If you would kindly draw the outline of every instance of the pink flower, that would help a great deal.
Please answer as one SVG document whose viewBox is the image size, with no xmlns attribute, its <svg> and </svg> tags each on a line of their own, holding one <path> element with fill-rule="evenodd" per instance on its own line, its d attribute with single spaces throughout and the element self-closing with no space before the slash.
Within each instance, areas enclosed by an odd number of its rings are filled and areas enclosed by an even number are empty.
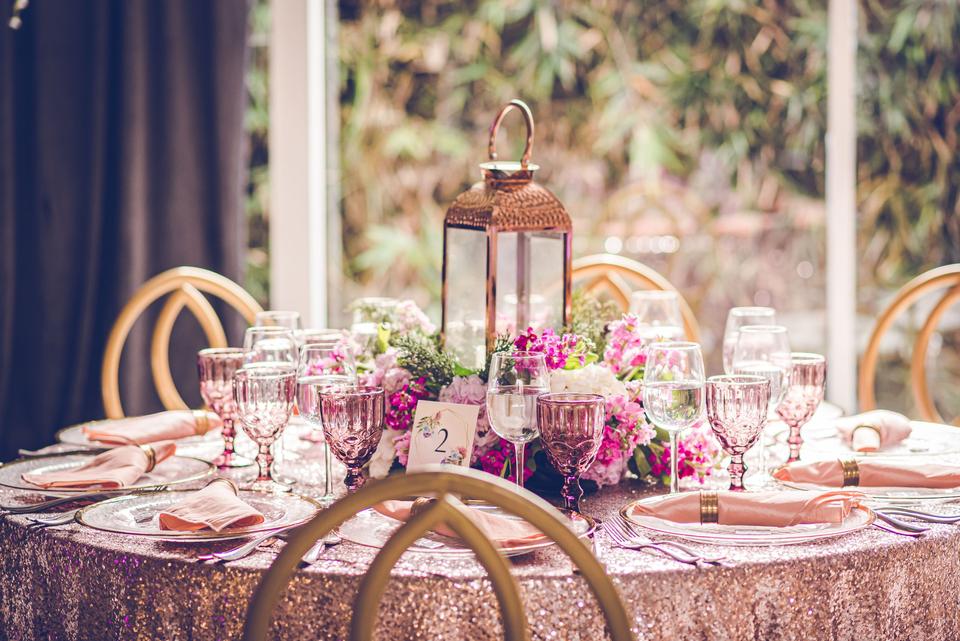
<svg viewBox="0 0 960 641">
<path fill-rule="evenodd" d="M 608 335 L 607 346 L 604 352 L 604 361 L 614 373 L 628 380 L 636 379 L 638 374 L 642 375 L 642 369 L 646 361 L 645 347 L 648 340 L 639 332 L 640 322 L 637 316 L 632 314 L 625 314 L 620 320 L 612 322 L 608 328 Z"/>
<path fill-rule="evenodd" d="M 414 415 L 418 401 L 429 396 L 425 386 L 425 379 L 421 377 L 416 380 L 406 384 L 398 391 L 388 397 L 385 415 L 385 424 L 390 429 L 401 431 L 409 430 L 412 425 Z"/>
<path fill-rule="evenodd" d="M 586 362 L 586 357 L 588 349 L 587 341 L 581 337 L 574 334 L 566 334 L 559 336 L 551 329 L 547 329 L 538 335 L 532 327 L 528 327 L 526 331 L 515 339 L 514 344 L 515 349 L 519 351 L 539 352 L 544 354 L 548 369 L 553 370 L 569 367 L 582 367 Z"/>
<path fill-rule="evenodd" d="M 601 486 L 619 483 L 622 478 L 628 460 L 637 446 L 648 444 L 655 435 L 655 430 L 646 422 L 641 404 L 624 396 L 616 396 L 608 399 L 606 403 L 606 422 L 600 446 L 595 460 L 583 477 L 595 481 Z"/>
<path fill-rule="evenodd" d="M 394 438 L 393 444 L 395 449 L 397 458 L 402 466 L 406 467 L 408 460 L 411 435 L 409 430 Z"/>
<path fill-rule="evenodd" d="M 491 474 L 502 477 L 515 483 L 515 452 L 513 444 L 501 438 L 498 445 L 492 448 L 480 457 L 481 469 Z M 524 480 L 529 479 L 533 472 L 527 464 L 529 460 L 529 444 L 526 444 L 524 456 Z"/>
</svg>

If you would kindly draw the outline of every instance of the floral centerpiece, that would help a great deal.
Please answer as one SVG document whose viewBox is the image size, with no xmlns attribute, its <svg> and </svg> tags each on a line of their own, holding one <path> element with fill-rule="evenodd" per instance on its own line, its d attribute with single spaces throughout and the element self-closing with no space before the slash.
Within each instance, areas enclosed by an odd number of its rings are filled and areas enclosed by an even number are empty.
<svg viewBox="0 0 960 641">
<path fill-rule="evenodd" d="M 582 479 L 597 486 L 617 484 L 630 472 L 639 477 L 669 483 L 669 438 L 645 419 L 640 392 L 643 375 L 645 339 L 640 336 L 637 319 L 629 314 L 616 318 L 608 307 L 580 293 L 574 296 L 574 321 L 562 334 L 549 329 L 539 333 L 528 329 L 516 337 L 499 336 L 493 351 L 541 351 L 550 370 L 550 391 L 600 394 L 606 401 L 606 424 L 598 455 Z M 510 480 L 516 479 L 513 444 L 499 437 L 491 428 L 485 415 L 486 369 L 475 371 L 462 367 L 453 356 L 443 351 L 436 329 L 423 312 L 408 300 L 377 311 L 379 325 L 375 342 L 354 343 L 363 384 L 383 386 L 386 397 L 386 414 L 384 434 L 369 467 L 372 477 L 383 477 L 406 466 L 417 401 L 430 400 L 481 406 L 470 465 Z M 712 471 L 721 450 L 706 427 L 701 424 L 683 436 L 678 445 L 679 475 L 703 480 Z M 526 445 L 524 477 L 534 489 L 557 485 L 558 478 L 541 453 L 538 440 Z"/>
</svg>

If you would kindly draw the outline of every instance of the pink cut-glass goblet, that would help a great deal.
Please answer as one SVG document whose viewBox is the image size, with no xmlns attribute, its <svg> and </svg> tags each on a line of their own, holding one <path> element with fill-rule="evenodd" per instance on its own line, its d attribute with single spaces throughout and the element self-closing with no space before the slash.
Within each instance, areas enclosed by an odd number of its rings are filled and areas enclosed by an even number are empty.
<svg viewBox="0 0 960 641">
<path fill-rule="evenodd" d="M 731 491 L 744 491 L 743 478 L 746 468 L 742 457 L 757 441 L 767 420 L 770 391 L 770 381 L 764 377 L 749 375 L 722 375 L 709 377 L 706 383 L 706 416 L 722 447 L 731 457 L 729 467 Z"/>
<path fill-rule="evenodd" d="M 199 351 L 197 361 L 201 395 L 208 408 L 220 417 L 222 424 L 221 434 L 224 441 L 224 449 L 220 456 L 212 462 L 221 468 L 252 466 L 253 461 L 239 456 L 234 452 L 234 441 L 236 434 L 236 405 L 233 394 L 233 379 L 236 371 L 244 365 L 245 350 L 240 348 L 207 348 Z"/>
<path fill-rule="evenodd" d="M 579 512 L 579 502 L 583 493 L 579 482 L 580 476 L 595 459 L 603 437 L 605 421 L 605 405 L 603 396 L 592 394 L 553 393 L 540 395 L 537 399 L 537 421 L 541 435 L 541 440 L 550 462 L 565 477 L 561 493 L 565 508 Z"/>
<path fill-rule="evenodd" d="M 801 428 L 815 413 L 823 399 L 826 374 L 826 358 L 820 354 L 795 352 L 790 355 L 792 367 L 788 389 L 783 400 L 776 411 L 791 430 L 788 439 L 789 453 L 788 463 L 799 460 L 802 443 Z"/>
<path fill-rule="evenodd" d="M 349 494 L 356 491 L 365 484 L 362 468 L 372 457 L 381 439 L 384 422 L 384 392 L 382 388 L 358 386 L 333 386 L 319 389 L 322 428 L 329 447 L 333 453 L 347 468 L 345 483 Z"/>
<path fill-rule="evenodd" d="M 259 447 L 257 459 L 260 474 L 249 489 L 260 492 L 283 492 L 291 490 L 288 486 L 275 482 L 271 470 L 273 459 L 270 448 L 279 437 L 289 421 L 294 405 L 296 389 L 296 370 L 292 367 L 271 367 L 259 366 L 241 369 L 234 375 L 234 395 L 237 405 L 238 418 L 245 432 Z"/>
</svg>

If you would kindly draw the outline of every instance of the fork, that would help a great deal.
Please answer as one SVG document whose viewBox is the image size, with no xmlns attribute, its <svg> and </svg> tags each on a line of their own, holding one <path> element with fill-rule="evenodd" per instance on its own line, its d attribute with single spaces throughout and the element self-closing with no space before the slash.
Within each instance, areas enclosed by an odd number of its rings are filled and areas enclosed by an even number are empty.
<svg viewBox="0 0 960 641">
<path fill-rule="evenodd" d="M 646 549 L 657 551 L 676 561 L 686 564 L 694 565 L 698 567 L 704 562 L 701 556 L 688 556 L 674 551 L 652 542 L 647 543 L 631 540 L 616 519 L 612 519 L 603 523 L 602 528 L 604 532 L 612 541 L 618 547 L 637 550 Z"/>
<path fill-rule="evenodd" d="M 960 515 L 954 514 L 937 514 L 890 506 L 886 506 L 881 508 L 885 514 L 892 514 L 909 517 L 922 521 L 940 524 L 953 524 L 960 523 Z"/>
<path fill-rule="evenodd" d="M 197 556 L 197 561 L 228 562 L 238 560 L 250 555 L 263 543 L 299 526 L 299 524 L 284 527 L 259 534 L 248 541 L 230 550 Z"/>
<path fill-rule="evenodd" d="M 31 522 L 30 529 L 40 529 L 44 528 L 70 524 L 75 520 L 76 515 L 80 508 L 52 515 L 28 516 L 27 520 Z"/>
<path fill-rule="evenodd" d="M 727 560 L 727 556 L 706 556 L 686 545 L 677 542 L 664 540 L 660 541 L 654 541 L 639 531 L 634 524 L 625 519 L 618 514 L 615 518 L 622 525 L 624 530 L 630 535 L 628 538 L 634 541 L 655 543 L 659 545 L 672 547 L 692 556 L 696 556 L 702 558 L 704 562 L 718 564 Z"/>
</svg>

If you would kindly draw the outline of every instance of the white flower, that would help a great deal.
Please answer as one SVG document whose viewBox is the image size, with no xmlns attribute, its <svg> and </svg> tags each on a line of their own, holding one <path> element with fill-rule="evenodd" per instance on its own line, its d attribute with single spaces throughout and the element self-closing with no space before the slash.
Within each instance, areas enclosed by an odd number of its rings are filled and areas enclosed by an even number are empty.
<svg viewBox="0 0 960 641">
<path fill-rule="evenodd" d="M 384 429 L 381 439 L 375 452 L 369 463 L 369 473 L 372 478 L 385 478 L 388 474 L 396 455 L 394 444 L 394 439 L 402 433 L 396 430 Z"/>
<path fill-rule="evenodd" d="M 623 382 L 616 378 L 612 371 L 598 364 L 592 364 L 579 369 L 569 370 L 554 370 L 550 376 L 550 387 L 552 393 L 568 393 L 597 394 L 609 398 L 616 396 L 627 396 L 627 389 Z"/>
</svg>

